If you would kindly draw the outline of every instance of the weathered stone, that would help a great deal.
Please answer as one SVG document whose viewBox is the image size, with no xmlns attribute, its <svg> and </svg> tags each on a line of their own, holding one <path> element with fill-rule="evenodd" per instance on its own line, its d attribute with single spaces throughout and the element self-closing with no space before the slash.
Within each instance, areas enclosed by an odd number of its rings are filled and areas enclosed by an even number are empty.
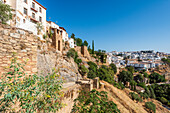
<svg viewBox="0 0 170 113">
<path fill-rule="evenodd" d="M 37 68 L 32 68 L 32 72 L 35 72 L 33 73 L 37 72 Z"/>
<path fill-rule="evenodd" d="M 17 33 L 24 35 L 25 35 L 25 31 L 21 30 L 17 30 Z"/>
<path fill-rule="evenodd" d="M 10 33 L 10 36 L 14 38 L 20 38 L 20 34 L 16 33 Z"/>
<path fill-rule="evenodd" d="M 17 43 L 17 41 L 15 40 L 10 40 L 11 43 Z"/>
<path fill-rule="evenodd" d="M 5 49 L 0 49 L 0 51 L 4 52 L 8 51 Z"/>
<path fill-rule="evenodd" d="M 14 47 L 15 50 L 18 50 L 22 48 L 19 46 Z"/>
<path fill-rule="evenodd" d="M 12 27 L 8 25 L 3 25 L 3 28 L 8 29 L 10 29 Z"/>
<path fill-rule="evenodd" d="M 4 35 L 8 35 L 9 34 L 9 30 L 6 30 L 6 29 L 2 31 L 3 36 Z"/>
<path fill-rule="evenodd" d="M 27 50 L 21 50 L 21 52 L 27 52 Z"/>
</svg>

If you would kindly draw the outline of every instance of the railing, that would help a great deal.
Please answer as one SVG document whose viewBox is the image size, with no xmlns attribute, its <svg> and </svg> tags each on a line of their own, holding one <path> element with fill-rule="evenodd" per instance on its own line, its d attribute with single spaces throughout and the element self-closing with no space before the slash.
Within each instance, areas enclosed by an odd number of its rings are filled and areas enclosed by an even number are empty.
<svg viewBox="0 0 170 113">
<path fill-rule="evenodd" d="M 37 7 L 33 7 L 31 4 L 31 9 L 35 11 L 36 12 L 38 12 L 38 8 Z"/>
</svg>

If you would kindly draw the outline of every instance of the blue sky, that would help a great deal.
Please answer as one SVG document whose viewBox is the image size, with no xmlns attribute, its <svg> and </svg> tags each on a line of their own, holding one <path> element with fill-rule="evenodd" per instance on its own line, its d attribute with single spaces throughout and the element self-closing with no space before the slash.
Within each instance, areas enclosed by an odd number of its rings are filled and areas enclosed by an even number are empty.
<svg viewBox="0 0 170 113">
<path fill-rule="evenodd" d="M 108 51 L 124 51 L 147 50 L 153 50 L 166 52 L 170 53 L 170 0 L 47 0 L 37 0 L 47 8 L 47 20 L 52 20 L 50 21 L 59 22 L 56 24 L 65 27 L 70 36 L 72 32 L 78 37 L 88 41 L 91 46 L 92 40 L 95 40 L 95 49 L 102 49 Z"/>
</svg>

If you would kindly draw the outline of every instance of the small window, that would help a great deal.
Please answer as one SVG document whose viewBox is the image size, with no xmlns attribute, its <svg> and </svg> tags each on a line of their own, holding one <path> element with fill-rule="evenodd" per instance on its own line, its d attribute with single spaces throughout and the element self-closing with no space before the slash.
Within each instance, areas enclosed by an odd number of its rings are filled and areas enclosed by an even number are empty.
<svg viewBox="0 0 170 113">
<path fill-rule="evenodd" d="M 39 21 L 42 22 L 42 17 L 39 17 Z"/>
<path fill-rule="evenodd" d="M 27 10 L 28 9 L 24 8 L 24 14 L 28 15 L 27 14 Z"/>
<path fill-rule="evenodd" d="M 25 3 L 27 3 L 27 0 L 24 0 Z"/>
<path fill-rule="evenodd" d="M 32 18 L 36 19 L 35 18 L 35 13 L 32 13 Z"/>
<path fill-rule="evenodd" d="M 23 23 L 25 23 L 25 19 L 23 19 Z"/>
<path fill-rule="evenodd" d="M 32 2 L 32 8 L 35 8 L 35 3 Z"/>
<path fill-rule="evenodd" d="M 40 12 L 42 13 L 42 8 L 40 6 L 39 11 Z"/>
</svg>

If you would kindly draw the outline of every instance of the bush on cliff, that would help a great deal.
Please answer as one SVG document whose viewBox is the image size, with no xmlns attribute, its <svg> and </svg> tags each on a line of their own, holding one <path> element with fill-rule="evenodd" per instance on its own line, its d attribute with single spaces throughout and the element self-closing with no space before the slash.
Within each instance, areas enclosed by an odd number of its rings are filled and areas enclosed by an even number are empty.
<svg viewBox="0 0 170 113">
<path fill-rule="evenodd" d="M 154 103 L 150 102 L 146 102 L 145 105 L 145 107 L 149 109 L 149 112 L 153 112 L 156 113 L 156 105 Z"/>
<path fill-rule="evenodd" d="M 63 94 L 61 90 L 62 81 L 58 79 L 60 75 L 57 75 L 55 70 L 51 75 L 44 77 L 45 76 L 40 76 L 34 75 L 26 76 L 24 71 L 23 64 L 17 63 L 16 58 L 13 58 L 11 64 L 9 68 L 10 71 L 6 74 L 6 76 L 1 79 L 0 84 L 0 112 L 24 112 L 28 113 L 39 112 L 55 112 L 61 108 L 62 106 L 61 99 Z"/>
<path fill-rule="evenodd" d="M 72 110 L 72 113 L 120 113 L 120 111 L 117 107 L 117 106 L 113 101 L 109 101 L 107 96 L 107 92 L 101 91 L 102 92 L 95 91 L 97 90 L 93 90 L 89 92 L 85 92 L 83 91 L 80 93 L 78 98 L 74 100 L 75 102 L 74 106 Z"/>
<path fill-rule="evenodd" d="M 82 76 L 85 76 L 89 71 L 84 65 L 80 65 L 79 67 L 79 71 Z"/>
</svg>

